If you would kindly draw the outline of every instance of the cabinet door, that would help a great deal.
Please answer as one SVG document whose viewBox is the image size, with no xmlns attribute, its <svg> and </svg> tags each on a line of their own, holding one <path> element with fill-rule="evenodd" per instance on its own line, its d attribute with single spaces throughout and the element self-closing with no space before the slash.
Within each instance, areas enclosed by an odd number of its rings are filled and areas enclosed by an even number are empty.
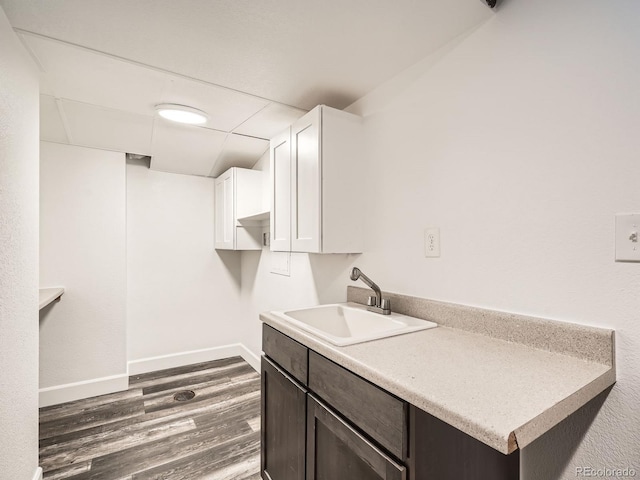
<svg viewBox="0 0 640 480">
<path fill-rule="evenodd" d="M 304 480 L 305 476 L 306 391 L 281 370 L 263 356 L 261 363 L 262 367 L 261 424 L 261 472 L 264 480 Z"/>
<path fill-rule="evenodd" d="M 411 472 L 410 480 L 519 480 L 520 473 L 519 449 L 507 456 L 437 418 L 411 405 L 410 410 L 411 423 L 410 430 L 411 434 L 410 447 L 413 457 L 409 461 Z"/>
<path fill-rule="evenodd" d="M 270 247 L 271 251 L 291 251 L 291 144 L 290 137 L 291 131 L 289 127 L 285 132 L 273 138 L 270 143 L 270 154 L 271 196 L 271 211 L 270 232 L 271 238 Z"/>
<path fill-rule="evenodd" d="M 321 196 L 322 186 L 321 127 L 321 107 L 317 107 L 299 119 L 291 128 L 291 150 L 292 173 L 291 203 L 292 213 L 291 229 L 291 250 L 297 252 L 321 253 L 321 245 L 322 200 Z"/>
<path fill-rule="evenodd" d="M 406 480 L 406 469 L 394 461 L 348 424 L 312 396 L 308 394 L 307 413 L 307 473 L 306 480 Z"/>
<path fill-rule="evenodd" d="M 214 245 L 216 249 L 235 249 L 235 227 L 234 194 L 235 180 L 234 169 L 230 169 L 215 180 L 214 188 L 215 192 L 215 240 Z"/>
</svg>

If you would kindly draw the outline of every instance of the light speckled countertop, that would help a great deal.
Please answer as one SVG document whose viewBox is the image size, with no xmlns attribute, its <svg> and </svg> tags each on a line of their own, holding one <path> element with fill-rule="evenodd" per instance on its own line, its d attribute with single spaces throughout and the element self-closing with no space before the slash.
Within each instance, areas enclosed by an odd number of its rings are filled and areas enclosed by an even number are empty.
<svg viewBox="0 0 640 480">
<path fill-rule="evenodd" d="M 310 348 L 399 397 L 505 454 L 526 446 L 615 382 L 615 366 L 613 359 L 607 364 L 554 352 L 442 325 L 432 329 L 339 348 L 271 314 L 265 313 L 260 315 L 262 321 Z"/>
</svg>

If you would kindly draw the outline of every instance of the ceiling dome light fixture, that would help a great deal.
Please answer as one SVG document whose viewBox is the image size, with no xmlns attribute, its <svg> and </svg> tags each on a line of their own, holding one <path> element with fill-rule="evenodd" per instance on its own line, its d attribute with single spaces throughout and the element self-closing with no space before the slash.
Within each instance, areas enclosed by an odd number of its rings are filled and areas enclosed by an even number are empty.
<svg viewBox="0 0 640 480">
<path fill-rule="evenodd" d="M 207 121 L 208 117 L 207 113 L 201 110 L 188 106 L 176 104 L 158 104 L 155 108 L 159 115 L 164 118 L 172 121 L 187 124 L 191 124 L 196 125 L 203 124 Z"/>
</svg>

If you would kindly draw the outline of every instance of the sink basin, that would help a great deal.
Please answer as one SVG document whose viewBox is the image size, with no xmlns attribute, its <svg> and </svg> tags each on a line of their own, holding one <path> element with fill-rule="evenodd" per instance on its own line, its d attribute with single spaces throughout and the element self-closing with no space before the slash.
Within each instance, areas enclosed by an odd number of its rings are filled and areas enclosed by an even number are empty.
<svg viewBox="0 0 640 480">
<path fill-rule="evenodd" d="M 288 311 L 272 312 L 276 316 L 337 346 L 344 346 L 436 327 L 436 323 L 396 313 L 385 315 L 368 311 L 364 306 L 353 303 L 342 303 L 325 305 Z"/>
</svg>

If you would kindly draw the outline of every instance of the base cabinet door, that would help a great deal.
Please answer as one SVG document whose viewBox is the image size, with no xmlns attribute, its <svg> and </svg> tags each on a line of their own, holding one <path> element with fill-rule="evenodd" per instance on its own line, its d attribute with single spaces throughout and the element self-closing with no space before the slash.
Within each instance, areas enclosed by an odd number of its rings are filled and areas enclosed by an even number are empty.
<svg viewBox="0 0 640 480">
<path fill-rule="evenodd" d="M 306 390 L 297 383 L 282 370 L 263 356 L 261 362 L 262 384 L 261 407 L 261 472 L 263 480 L 305 480 L 306 402 Z"/>
<path fill-rule="evenodd" d="M 306 480 L 406 480 L 406 471 L 405 467 L 397 463 L 347 423 L 336 415 L 312 395 L 308 395 L 307 408 L 307 471 Z"/>
<path fill-rule="evenodd" d="M 409 480 L 519 480 L 519 449 L 508 455 L 503 454 L 496 450 L 412 405 L 410 410 L 411 424 L 410 428 L 411 434 L 410 449 L 414 456 L 409 463 L 411 474 Z"/>
</svg>

